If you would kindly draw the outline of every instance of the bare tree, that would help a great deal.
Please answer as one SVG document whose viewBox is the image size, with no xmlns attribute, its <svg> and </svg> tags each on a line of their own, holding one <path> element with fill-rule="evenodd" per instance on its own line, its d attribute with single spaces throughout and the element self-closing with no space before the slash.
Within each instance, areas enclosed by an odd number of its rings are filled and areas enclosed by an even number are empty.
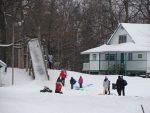
<svg viewBox="0 0 150 113">
<path fill-rule="evenodd" d="M 140 11 L 142 14 L 144 18 L 142 19 L 145 20 L 146 23 L 150 23 L 150 1 L 148 0 L 140 0 L 140 4 L 139 5 Z"/>
<path fill-rule="evenodd" d="M 84 62 L 80 53 L 82 51 L 101 45 L 106 42 L 120 22 L 124 22 L 145 23 L 150 23 L 150 4 L 149 0 L 77 0 L 79 1 L 71 0 L 18 0 L 14 1 L 6 0 L 0 0 L 0 43 L 12 43 L 12 25 L 16 22 L 21 21 L 23 22 L 21 27 L 17 26 L 16 25 L 14 33 L 15 35 L 15 42 L 21 42 L 18 40 L 25 40 L 25 35 L 26 35 L 32 38 L 39 37 L 41 41 L 43 41 L 44 47 L 47 47 L 48 51 L 48 54 L 52 54 L 56 63 L 61 68 L 67 68 L 73 70 L 81 70 L 82 66 L 82 62 Z M 11 60 L 10 50 L 5 50 L 4 48 L 0 48 L 0 58 L 7 62 L 10 66 Z M 16 65 L 19 60 L 19 56 L 15 57 Z M 16 50 L 16 54 L 18 54 Z"/>
<path fill-rule="evenodd" d="M 2 44 L 6 44 L 6 22 L 5 19 L 6 21 L 5 15 L 4 4 L 3 0 L 0 0 L 0 43 Z M 5 63 L 6 61 L 6 49 L 4 48 L 0 48 L 0 52 L 1 50 L 0 55 L 0 59 L 2 59 Z"/>
</svg>

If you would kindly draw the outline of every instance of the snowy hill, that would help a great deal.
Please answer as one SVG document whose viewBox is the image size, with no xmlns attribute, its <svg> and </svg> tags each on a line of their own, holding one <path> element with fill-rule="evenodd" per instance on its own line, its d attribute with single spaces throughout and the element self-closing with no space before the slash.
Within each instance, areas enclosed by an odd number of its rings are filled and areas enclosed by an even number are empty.
<svg viewBox="0 0 150 113">
<path fill-rule="evenodd" d="M 126 89 L 126 96 L 116 96 L 117 94 L 116 90 L 111 89 L 111 93 L 114 95 L 97 95 L 103 92 L 103 88 L 102 85 L 105 75 L 91 75 L 74 72 L 68 71 L 67 72 L 68 75 L 66 79 L 66 83 L 62 90 L 63 94 L 58 94 L 54 93 L 55 87 L 55 83 L 58 76 L 59 76 L 60 70 L 48 70 L 50 77 L 50 81 L 39 80 L 39 81 L 32 80 L 32 79 L 24 69 L 15 69 L 15 85 L 11 87 L 11 69 L 9 68 L 7 73 L 3 73 L 1 77 L 2 81 L 1 85 L 4 87 L 0 87 L 0 113 L 142 113 L 141 104 L 142 104 L 146 113 L 150 113 L 150 89 L 149 91 L 150 83 L 150 79 L 143 78 L 137 77 L 124 77 L 128 82 Z M 84 80 L 83 87 L 85 87 L 84 90 L 71 90 L 69 82 L 70 78 L 74 77 L 77 81 L 80 75 L 82 75 Z M 51 93 L 40 93 L 40 91 L 45 85 L 54 91 Z M 108 75 L 109 80 L 113 83 L 115 83 L 118 75 Z M 74 86 L 78 86 L 77 82 Z"/>
</svg>

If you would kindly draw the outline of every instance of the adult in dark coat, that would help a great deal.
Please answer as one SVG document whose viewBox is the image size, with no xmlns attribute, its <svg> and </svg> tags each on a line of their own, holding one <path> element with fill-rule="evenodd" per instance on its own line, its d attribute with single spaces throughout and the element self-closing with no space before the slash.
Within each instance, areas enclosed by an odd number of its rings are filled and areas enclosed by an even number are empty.
<svg viewBox="0 0 150 113">
<path fill-rule="evenodd" d="M 116 82 L 117 89 L 118 95 L 119 96 L 121 96 L 121 91 L 124 97 L 125 95 L 125 79 L 124 81 L 123 77 L 118 76 L 118 78 Z"/>
<path fill-rule="evenodd" d="M 76 81 L 73 77 L 71 77 L 70 81 L 71 87 L 71 89 L 73 89 L 73 85 L 77 82 Z"/>
</svg>

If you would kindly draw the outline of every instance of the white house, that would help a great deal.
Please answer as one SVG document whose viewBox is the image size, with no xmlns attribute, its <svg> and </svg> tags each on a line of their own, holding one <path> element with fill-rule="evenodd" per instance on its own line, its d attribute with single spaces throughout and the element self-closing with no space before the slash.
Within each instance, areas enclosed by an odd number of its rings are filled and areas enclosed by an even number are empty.
<svg viewBox="0 0 150 113">
<path fill-rule="evenodd" d="M 85 63 L 83 63 L 83 71 L 87 71 L 93 73 L 98 73 L 115 74 L 134 75 L 142 74 L 146 74 L 150 73 L 150 24 L 138 24 L 124 23 L 120 23 L 117 28 L 108 41 L 107 44 L 81 52 L 81 54 L 89 54 L 89 62 Z"/>
</svg>

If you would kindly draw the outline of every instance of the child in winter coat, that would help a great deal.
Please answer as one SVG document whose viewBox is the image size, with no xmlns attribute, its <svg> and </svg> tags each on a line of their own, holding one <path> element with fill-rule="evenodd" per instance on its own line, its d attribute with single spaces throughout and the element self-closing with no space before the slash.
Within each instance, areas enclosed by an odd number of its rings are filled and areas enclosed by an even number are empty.
<svg viewBox="0 0 150 113">
<path fill-rule="evenodd" d="M 62 83 L 60 82 L 56 82 L 55 93 L 58 93 L 62 94 L 61 88 L 62 90 Z"/>
<path fill-rule="evenodd" d="M 71 89 L 73 89 L 73 85 L 77 82 L 76 81 L 73 77 L 71 77 L 70 81 L 71 87 Z"/>
<path fill-rule="evenodd" d="M 80 76 L 78 81 L 80 88 L 82 88 L 83 80 L 82 76 Z"/>
<path fill-rule="evenodd" d="M 62 82 L 63 87 L 65 84 L 66 73 L 62 70 L 60 73 L 60 75 Z"/>
<path fill-rule="evenodd" d="M 106 75 L 105 78 L 103 82 L 104 92 L 104 94 L 109 94 L 110 93 L 109 89 L 110 85 L 110 81 L 108 79 Z"/>
</svg>

